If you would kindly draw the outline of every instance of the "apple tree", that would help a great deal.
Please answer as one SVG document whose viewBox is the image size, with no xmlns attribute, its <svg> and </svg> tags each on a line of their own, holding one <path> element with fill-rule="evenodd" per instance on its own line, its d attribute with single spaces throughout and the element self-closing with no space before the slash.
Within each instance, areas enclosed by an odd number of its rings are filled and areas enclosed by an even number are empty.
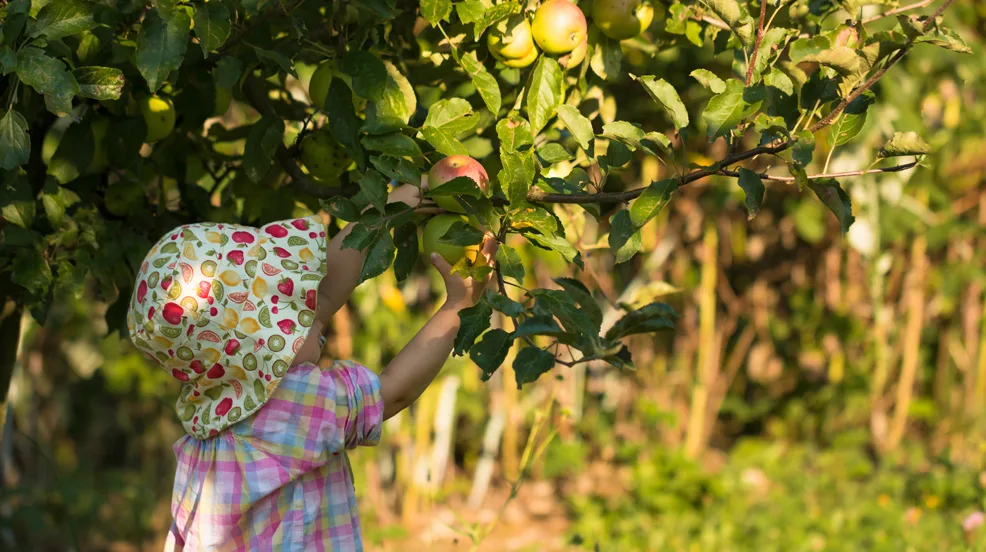
<svg viewBox="0 0 986 552">
<path fill-rule="evenodd" d="M 684 187 L 700 181 L 732 181 L 751 219 L 762 208 L 770 180 L 818 196 L 844 231 L 853 223 L 852 204 L 839 181 L 859 174 L 913 169 L 930 147 L 910 128 L 889 137 L 871 166 L 833 175 L 815 151 L 847 146 L 859 132 L 876 97 L 872 90 L 912 48 L 939 48 L 959 54 L 970 50 L 943 19 L 951 0 L 927 0 L 904 6 L 889 0 L 558 0 L 359 0 L 324 2 L 309 0 L 11 0 L 0 3 L 0 355 L 0 386 L 6 391 L 22 311 L 43 322 L 52 302 L 87 289 L 106 304 L 109 328 L 121 328 L 135 271 L 152 242 L 175 225 L 202 220 L 256 224 L 324 209 L 337 220 L 356 223 L 345 245 L 366 252 L 362 281 L 392 270 L 403 280 L 419 262 L 419 229 L 440 211 L 460 212 L 427 240 L 429 249 L 444 246 L 461 274 L 485 275 L 463 252 L 491 232 L 500 242 L 491 290 L 477 306 L 463 311 L 454 354 L 470 356 L 489 378 L 503 362 L 512 343 L 523 342 L 514 364 L 518 385 L 536 380 L 555 366 L 598 360 L 621 368 L 632 367 L 626 337 L 673 328 L 677 313 L 664 303 L 616 307 L 619 317 L 603 326 L 602 297 L 583 283 L 586 255 L 631 267 L 642 245 L 641 232 Z M 517 240 L 564 260 L 573 270 L 547 287 L 524 287 L 525 271 Z M 401 203 L 387 204 L 388 188 L 398 183 L 420 184 L 429 173 L 428 206 L 415 210 Z M 574 234 L 589 224 L 598 226 L 599 243 L 587 244 Z M 509 327 L 490 329 L 495 310 L 513 320 Z M 645 177 L 641 167 L 657 159 L 659 178 Z"/>
</svg>

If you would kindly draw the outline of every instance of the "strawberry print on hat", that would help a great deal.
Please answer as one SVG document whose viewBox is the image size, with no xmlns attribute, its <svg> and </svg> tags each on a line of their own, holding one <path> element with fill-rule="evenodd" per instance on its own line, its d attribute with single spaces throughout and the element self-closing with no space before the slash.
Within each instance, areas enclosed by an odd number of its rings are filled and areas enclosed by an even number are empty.
<svg viewBox="0 0 986 552">
<path fill-rule="evenodd" d="M 182 384 L 176 409 L 186 433 L 201 439 L 215 435 L 258 410 L 273 393 L 304 341 L 314 320 L 316 290 L 326 272 L 324 224 L 316 216 L 272 223 L 258 229 L 239 225 L 207 223 L 182 226 L 163 236 L 151 249 L 140 268 L 128 314 L 128 331 L 135 345 Z"/>
</svg>

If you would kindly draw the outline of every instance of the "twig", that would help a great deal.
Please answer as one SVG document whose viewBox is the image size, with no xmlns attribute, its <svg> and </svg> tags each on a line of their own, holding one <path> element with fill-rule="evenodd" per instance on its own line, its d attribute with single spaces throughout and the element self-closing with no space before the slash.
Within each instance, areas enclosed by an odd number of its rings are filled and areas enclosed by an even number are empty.
<svg viewBox="0 0 986 552">
<path fill-rule="evenodd" d="M 907 11 L 923 8 L 933 3 L 935 0 L 922 0 L 922 1 L 907 5 L 898 7 L 866 19 L 862 22 L 865 24 L 869 23 Z"/>
<path fill-rule="evenodd" d="M 760 12 L 758 28 L 754 47 L 749 60 L 746 78 L 746 85 L 750 86 L 752 80 L 753 72 L 757 57 L 761 44 L 764 32 L 764 27 L 765 21 L 767 0 L 761 0 Z"/>
<path fill-rule="evenodd" d="M 812 180 L 858 176 L 876 173 L 888 173 L 905 171 L 914 167 L 919 163 L 915 162 L 908 163 L 885 168 L 871 169 L 833 173 L 810 175 L 806 178 Z M 792 182 L 796 182 L 796 177 L 789 177 L 769 175 L 765 173 L 760 173 L 759 176 L 764 180 L 794 183 Z M 722 170 L 718 173 L 730 177 L 739 177 L 738 171 Z"/>
</svg>

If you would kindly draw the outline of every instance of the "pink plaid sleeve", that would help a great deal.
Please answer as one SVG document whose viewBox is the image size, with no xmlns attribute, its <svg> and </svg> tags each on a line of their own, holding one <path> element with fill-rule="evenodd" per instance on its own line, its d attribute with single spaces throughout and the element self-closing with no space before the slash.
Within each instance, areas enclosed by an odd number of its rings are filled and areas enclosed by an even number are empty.
<svg viewBox="0 0 986 552">
<path fill-rule="evenodd" d="M 344 438 L 345 448 L 349 450 L 360 446 L 374 446 L 378 444 L 381 436 L 383 417 L 383 403 L 378 376 L 364 366 L 351 361 L 338 361 L 332 368 L 323 372 L 323 377 L 331 378 L 332 382 L 328 387 L 335 389 L 335 421 Z"/>
</svg>

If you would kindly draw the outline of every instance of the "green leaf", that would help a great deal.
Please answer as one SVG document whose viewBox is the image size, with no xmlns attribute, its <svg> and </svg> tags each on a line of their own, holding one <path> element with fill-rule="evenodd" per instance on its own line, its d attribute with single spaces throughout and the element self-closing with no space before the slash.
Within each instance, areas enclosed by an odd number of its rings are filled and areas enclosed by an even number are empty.
<svg viewBox="0 0 986 552">
<path fill-rule="evenodd" d="M 565 333 L 552 316 L 550 315 L 541 314 L 530 317 L 522 321 L 513 333 L 515 338 L 529 337 L 536 335 L 558 336 Z"/>
<path fill-rule="evenodd" d="M 353 222 L 358 221 L 361 217 L 360 210 L 349 198 L 341 197 L 335 197 L 329 200 L 323 200 L 320 202 L 323 209 L 324 209 L 333 216 L 347 222 Z"/>
<path fill-rule="evenodd" d="M 519 283 L 523 283 L 525 276 L 525 271 L 520 256 L 514 248 L 505 244 L 501 244 L 497 250 L 496 258 L 503 276 L 514 279 Z"/>
<path fill-rule="evenodd" d="M 245 142 L 243 158 L 243 167 L 248 178 L 257 183 L 266 176 L 270 169 L 275 152 L 282 143 L 285 127 L 283 122 L 280 118 L 264 116 L 261 120 L 254 124 Z"/>
<path fill-rule="evenodd" d="M 4 175 L 0 174 L 4 181 L 0 183 L 0 215 L 11 224 L 24 229 L 30 228 L 36 212 L 36 205 L 31 184 L 27 178 L 11 170 Z M 13 245 L 10 241 L 9 227 L 4 229 L 5 245 Z"/>
<path fill-rule="evenodd" d="M 695 69 L 690 75 L 705 87 L 715 94 L 719 94 L 726 90 L 726 83 L 719 77 L 707 69 Z"/>
<path fill-rule="evenodd" d="M 443 236 L 439 237 L 438 242 L 442 244 L 461 246 L 467 246 L 480 244 L 486 235 L 483 231 L 461 221 L 456 221 L 451 225 Z"/>
<path fill-rule="evenodd" d="M 531 127 L 527 120 L 517 115 L 512 115 L 500 120 L 496 126 L 497 135 L 500 141 L 501 150 L 516 151 L 532 146 L 534 141 L 533 135 L 531 131 Z"/>
<path fill-rule="evenodd" d="M 607 171 L 624 166 L 632 160 L 632 153 L 631 148 L 627 146 L 625 142 L 617 140 L 612 140 L 608 145 L 605 155 L 601 156 L 598 160 L 602 168 Z"/>
<path fill-rule="evenodd" d="M 385 20 L 394 19 L 395 13 L 393 10 L 394 4 L 389 0 L 356 0 L 354 4 L 367 10 L 377 16 Z"/>
<path fill-rule="evenodd" d="M 640 83 L 655 102 L 659 103 L 665 110 L 668 114 L 675 128 L 679 130 L 685 128 L 689 125 L 689 117 L 686 109 L 677 92 L 672 85 L 663 79 L 657 79 L 656 77 L 647 75 L 638 77 L 631 73 L 630 77 Z"/>
<path fill-rule="evenodd" d="M 479 39 L 488 27 L 512 15 L 521 11 L 521 4 L 514 2 L 505 2 L 494 6 L 485 10 L 479 18 L 475 21 L 474 30 L 474 40 L 479 41 Z"/>
<path fill-rule="evenodd" d="M 96 25 L 93 15 L 93 4 L 80 0 L 52 0 L 41 8 L 37 15 L 37 19 L 32 33 L 33 37 L 43 36 L 50 40 L 56 40 L 91 29 Z"/>
<path fill-rule="evenodd" d="M 573 278 L 565 277 L 554 278 L 554 282 L 561 286 L 578 303 L 582 310 L 590 319 L 597 326 L 601 325 L 603 316 L 601 310 L 589 291 L 582 282 Z"/>
<path fill-rule="evenodd" d="M 937 46 L 952 51 L 960 53 L 972 53 L 973 49 L 969 46 L 963 38 L 952 30 L 936 25 L 931 31 L 915 39 L 913 43 L 925 43 Z"/>
<path fill-rule="evenodd" d="M 56 228 L 60 227 L 64 218 L 67 208 L 78 200 L 79 197 L 54 183 L 49 181 L 45 186 L 40 197 L 47 217 L 52 226 Z"/>
<path fill-rule="evenodd" d="M 536 175 L 536 169 L 533 151 L 520 152 L 503 150 L 500 155 L 502 167 L 498 175 L 499 182 L 511 205 L 518 206 L 525 201 L 530 187 Z"/>
<path fill-rule="evenodd" d="M 349 76 L 352 80 L 353 90 L 358 96 L 372 100 L 379 100 L 387 89 L 388 75 L 387 67 L 384 62 L 368 51 L 356 50 L 348 53 L 339 60 L 338 65 L 339 71 Z"/>
<path fill-rule="evenodd" d="M 375 224 L 370 224 L 366 221 L 361 221 L 354 225 L 349 234 L 343 239 L 342 246 L 343 249 L 354 249 L 359 251 L 363 251 L 373 243 L 381 229 Z"/>
<path fill-rule="evenodd" d="M 298 76 L 291 59 L 279 51 L 275 50 L 270 50 L 251 45 L 259 61 L 263 64 L 265 68 L 272 70 L 280 70 L 298 79 Z"/>
<path fill-rule="evenodd" d="M 478 59 L 475 52 L 469 52 L 459 57 L 458 62 L 463 69 L 469 76 L 490 112 L 495 116 L 498 115 L 501 104 L 501 95 L 500 90 L 495 78 L 489 73 Z"/>
<path fill-rule="evenodd" d="M 720 19 L 728 25 L 744 44 L 749 44 L 753 35 L 753 22 L 750 16 L 742 8 L 737 0 L 702 0 L 702 4 L 707 7 Z"/>
<path fill-rule="evenodd" d="M 674 320 L 680 317 L 674 309 L 665 303 L 651 303 L 633 311 L 629 312 L 614 324 L 606 333 L 605 338 L 611 341 L 619 339 L 626 336 L 663 330 L 674 330 Z"/>
<path fill-rule="evenodd" d="M 931 153 L 931 146 L 925 141 L 915 132 L 896 132 L 893 136 L 881 149 L 878 153 L 878 157 L 883 158 L 918 155 L 923 155 Z"/>
<path fill-rule="evenodd" d="M 832 126 L 833 145 L 838 146 L 845 145 L 855 138 L 865 125 L 867 109 L 874 102 L 875 96 L 871 91 L 867 90 L 864 94 L 858 97 L 852 102 L 847 107 Z"/>
<path fill-rule="evenodd" d="M 802 58 L 801 62 L 812 62 L 835 69 L 839 73 L 843 75 L 851 75 L 856 73 L 860 70 L 862 59 L 856 51 L 845 46 L 834 46 L 816 54 L 807 55 Z"/>
<path fill-rule="evenodd" d="M 514 360 L 513 366 L 515 373 L 515 378 L 519 389 L 524 383 L 533 383 L 543 374 L 549 371 L 554 367 L 556 360 L 555 356 L 549 352 L 532 346 L 521 349 Z"/>
<path fill-rule="evenodd" d="M 368 251 L 367 255 L 363 263 L 357 286 L 367 280 L 377 277 L 388 269 L 394 259 L 396 248 L 390 233 L 386 228 L 381 228 L 378 232 L 375 241 Z"/>
<path fill-rule="evenodd" d="M 672 195 L 677 188 L 677 183 L 675 179 L 665 179 L 651 184 L 630 206 L 629 213 L 633 228 L 639 229 L 660 213 L 663 208 L 669 203 Z"/>
<path fill-rule="evenodd" d="M 558 62 L 547 56 L 541 56 L 532 74 L 529 88 L 527 92 L 525 104 L 527 113 L 531 123 L 532 133 L 536 136 L 554 115 L 556 109 L 564 102 L 564 74 Z"/>
<path fill-rule="evenodd" d="M 117 68 L 88 66 L 76 68 L 72 73 L 79 86 L 79 96 L 100 100 L 115 100 L 120 98 L 125 81 L 123 72 Z"/>
<path fill-rule="evenodd" d="M 635 230 L 629 210 L 623 209 L 616 213 L 611 220 L 611 229 L 608 239 L 608 243 L 611 249 L 615 252 L 619 250 L 628 241 Z"/>
<path fill-rule="evenodd" d="M 497 328 L 486 333 L 481 341 L 470 349 L 470 358 L 483 370 L 482 381 L 488 381 L 506 358 L 512 344 L 511 335 L 504 330 Z"/>
<path fill-rule="evenodd" d="M 635 151 L 641 147 L 641 142 L 644 138 L 645 134 L 643 130 L 632 123 L 624 121 L 616 121 L 603 126 L 603 135 L 608 138 L 620 141 L 628 146 Z"/>
<path fill-rule="evenodd" d="M 490 327 L 493 308 L 484 296 L 476 305 L 459 311 L 460 326 L 454 341 L 453 356 L 461 356 L 472 348 L 476 340 L 486 329 Z"/>
<path fill-rule="evenodd" d="M 478 124 L 479 118 L 468 101 L 460 98 L 441 99 L 430 107 L 424 125 L 435 128 L 454 135 L 471 130 Z"/>
<path fill-rule="evenodd" d="M 801 131 L 796 134 L 797 140 L 791 148 L 791 156 L 794 162 L 802 167 L 806 167 L 811 163 L 816 144 L 815 136 L 811 132 L 805 131 Z"/>
<path fill-rule="evenodd" d="M 765 189 L 762 179 L 758 174 L 745 168 L 739 168 L 739 185 L 745 194 L 745 203 L 748 213 L 748 219 L 752 220 L 760 211 L 764 197 Z"/>
<path fill-rule="evenodd" d="M 439 152 L 446 156 L 459 155 L 467 155 L 468 153 L 464 145 L 451 134 L 440 129 L 429 127 L 422 127 L 420 131 L 424 138 Z"/>
<path fill-rule="evenodd" d="M 594 73 L 602 79 L 606 81 L 610 81 L 615 80 L 619 77 L 623 55 L 620 42 L 609 38 L 591 27 L 589 34 L 590 47 L 592 51 L 590 59 L 590 66 Z"/>
<path fill-rule="evenodd" d="M 591 123 L 586 117 L 584 117 L 576 107 L 567 104 L 558 106 L 556 110 L 558 117 L 565 125 L 584 151 L 589 152 L 594 139 L 594 135 Z"/>
<path fill-rule="evenodd" d="M 139 71 L 146 81 L 151 92 L 156 92 L 161 86 L 171 72 L 177 70 L 181 65 L 186 48 L 191 20 L 183 9 L 171 9 L 151 8 L 145 15 L 142 23 L 137 45 L 135 62 Z"/>
<path fill-rule="evenodd" d="M 218 62 L 213 74 L 217 85 L 224 88 L 231 89 L 238 83 L 243 71 L 243 64 L 239 59 L 233 56 L 224 56 Z"/>
<path fill-rule="evenodd" d="M 571 160 L 575 157 L 562 146 L 562 145 L 555 142 L 551 142 L 537 149 L 537 153 L 539 157 L 545 164 L 549 166 L 559 162 Z"/>
<path fill-rule="evenodd" d="M 535 299 L 535 304 L 534 308 L 537 314 L 552 316 L 556 317 L 561 323 L 565 330 L 576 335 L 589 340 L 598 339 L 599 327 L 584 309 L 577 308 L 571 295 L 564 291 L 554 290 L 537 289 L 530 292 Z"/>
<path fill-rule="evenodd" d="M 511 214 L 510 223 L 511 227 L 517 230 L 524 230 L 530 228 L 534 229 L 544 235 L 554 235 L 558 233 L 558 220 L 545 207 L 539 206 L 528 206 Z"/>
<path fill-rule="evenodd" d="M 325 101 L 325 109 L 330 121 L 329 130 L 331 134 L 346 150 L 351 157 L 355 159 L 360 170 L 365 169 L 365 159 L 359 135 L 360 122 L 355 113 L 352 101 L 352 94 L 348 87 L 342 79 L 333 77 Z"/>
<path fill-rule="evenodd" d="M 29 85 L 39 93 L 45 95 L 49 110 L 57 114 L 72 112 L 71 102 L 73 95 L 79 92 L 79 86 L 63 61 L 50 57 L 42 49 L 32 46 L 21 48 L 17 54 L 17 75 L 23 83 Z"/>
<path fill-rule="evenodd" d="M 7 170 L 13 170 L 19 165 L 27 163 L 30 157 L 30 141 L 28 133 L 29 126 L 25 118 L 18 112 L 11 109 L 5 113 L 4 117 L 0 119 L 0 169 Z"/>
<path fill-rule="evenodd" d="M 17 64 L 17 59 L 13 50 L 7 46 L 3 46 L 0 50 L 0 76 L 4 76 L 16 70 Z"/>
<path fill-rule="evenodd" d="M 833 212 L 840 224 L 842 232 L 844 235 L 855 220 L 852 212 L 852 208 L 851 199 L 841 187 L 837 181 L 833 179 L 818 179 L 809 181 L 809 186 L 823 203 Z"/>
<path fill-rule="evenodd" d="M 139 153 L 144 139 L 147 133 L 147 126 L 143 117 L 138 114 L 132 117 L 120 118 L 114 118 L 111 122 L 110 129 L 107 133 L 105 146 L 107 150 L 110 163 L 116 167 L 127 168 L 132 167 L 139 157 Z"/>
<path fill-rule="evenodd" d="M 13 261 L 11 269 L 11 282 L 22 287 L 35 296 L 42 296 L 46 294 L 50 286 L 52 279 L 51 269 L 44 257 L 36 250 L 23 248 L 19 250 Z"/>
<path fill-rule="evenodd" d="M 460 20 L 463 24 L 467 24 L 474 23 L 480 20 L 487 11 L 491 9 L 489 3 L 482 0 L 466 0 L 455 4 L 455 8 Z"/>
<path fill-rule="evenodd" d="M 563 237 L 553 235 L 549 236 L 539 234 L 525 233 L 524 236 L 531 242 L 559 253 L 568 261 L 573 263 L 582 268 L 583 264 L 578 250 L 569 242 Z"/>
<path fill-rule="evenodd" d="M 736 79 L 730 79 L 724 92 L 713 97 L 710 101 L 703 114 L 707 127 L 707 133 L 710 140 L 728 134 L 732 129 L 746 118 L 758 110 L 762 102 L 758 100 L 749 103 L 744 97 L 747 90 L 744 83 Z"/>
<path fill-rule="evenodd" d="M 459 196 L 482 197 L 482 192 L 472 178 L 465 176 L 459 176 L 451 180 L 440 186 L 433 188 L 429 188 L 426 194 L 427 197 L 448 196 Z"/>
<path fill-rule="evenodd" d="M 223 2 L 213 0 L 209 2 L 195 2 L 194 7 L 194 33 L 199 39 L 204 56 L 221 47 L 230 36 L 230 12 Z"/>
<path fill-rule="evenodd" d="M 751 83 L 756 84 L 760 81 L 764 71 L 770 66 L 770 62 L 774 57 L 774 52 L 782 50 L 783 44 L 788 36 L 793 30 L 779 27 L 775 27 L 769 29 L 763 34 L 754 66 Z"/>
<path fill-rule="evenodd" d="M 55 178 L 59 183 L 64 184 L 74 180 L 84 173 L 91 163 L 94 152 L 94 138 L 89 123 L 77 123 L 69 126 L 62 138 L 54 154 L 48 164 L 47 173 Z"/>
<path fill-rule="evenodd" d="M 409 222 L 395 229 L 394 234 L 394 240 L 397 251 L 394 266 L 395 275 L 398 282 L 403 282 L 410 274 L 417 260 L 419 253 L 419 243 L 417 231 L 417 227 L 413 222 Z"/>
<path fill-rule="evenodd" d="M 384 213 L 387 204 L 388 188 L 388 184 L 386 179 L 381 174 L 374 170 L 369 170 L 359 178 L 360 193 L 367 202 L 375 207 L 380 213 Z"/>
<path fill-rule="evenodd" d="M 378 100 L 372 100 L 368 103 L 366 111 L 366 120 L 361 130 L 374 134 L 382 134 L 401 128 L 406 125 L 417 107 L 417 99 L 412 86 L 405 76 L 391 62 L 383 62 L 387 73 L 386 84 Z"/>
<path fill-rule="evenodd" d="M 831 46 L 831 42 L 827 37 L 819 35 L 811 38 L 800 38 L 792 42 L 789 48 L 789 54 L 790 60 L 794 63 L 799 63 L 807 57 L 820 54 L 826 50 Z"/>
<path fill-rule="evenodd" d="M 495 310 L 501 312 L 510 317 L 518 317 L 524 314 L 527 310 L 521 304 L 506 296 L 498 293 L 488 293 L 487 299 Z"/>
<path fill-rule="evenodd" d="M 413 139 L 398 131 L 378 136 L 368 135 L 362 138 L 361 143 L 368 149 L 381 152 L 396 157 L 420 157 L 423 155 L 418 145 Z"/>
<path fill-rule="evenodd" d="M 450 0 L 420 0 L 420 12 L 422 17 L 434 27 L 438 25 L 442 20 L 447 21 L 451 12 L 452 5 Z"/>
</svg>

